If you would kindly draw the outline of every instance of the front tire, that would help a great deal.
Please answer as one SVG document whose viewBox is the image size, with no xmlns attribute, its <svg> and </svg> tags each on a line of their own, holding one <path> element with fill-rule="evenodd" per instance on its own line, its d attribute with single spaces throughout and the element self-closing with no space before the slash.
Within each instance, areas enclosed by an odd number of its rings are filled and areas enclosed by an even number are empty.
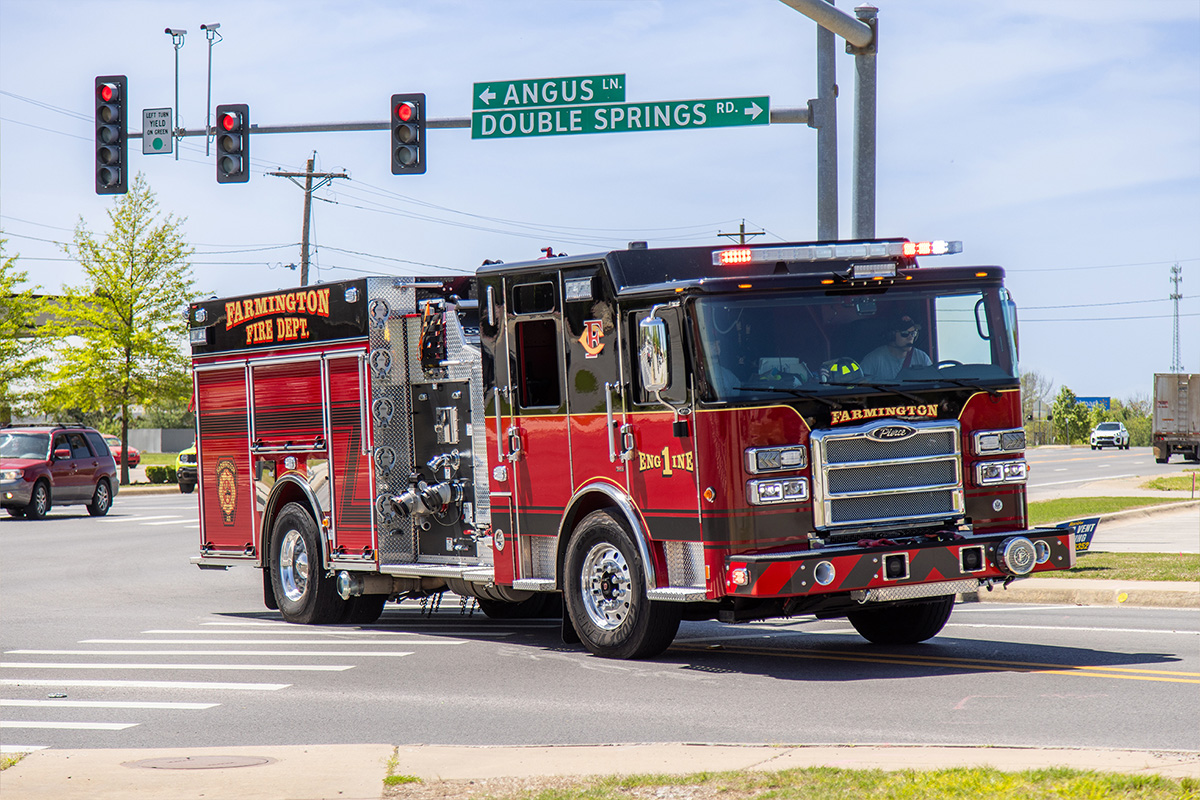
<svg viewBox="0 0 1200 800">
<path fill-rule="evenodd" d="M 953 594 L 922 603 L 857 610 L 847 614 L 848 619 L 857 632 L 872 643 L 890 645 L 919 643 L 935 636 L 941 631 L 951 614 L 955 600 Z"/>
<path fill-rule="evenodd" d="M 27 519 L 34 520 L 39 520 L 45 517 L 52 507 L 50 491 L 47 483 L 43 480 L 39 480 L 35 485 L 32 492 L 30 502 L 24 507 L 24 514 Z"/>
<path fill-rule="evenodd" d="M 179 486 L 181 493 L 189 494 L 193 492 L 195 488 L 195 483 L 180 483 Z"/>
<path fill-rule="evenodd" d="M 647 595 L 647 581 L 632 534 L 607 511 L 596 511 L 584 518 L 571 535 L 567 550 L 564 597 L 572 624 L 581 641 L 590 652 L 600 657 L 622 659 L 648 658 L 662 653 L 673 641 L 681 619 L 680 607 L 675 604 L 650 601 Z"/>
<path fill-rule="evenodd" d="M 272 529 L 269 564 L 274 592 L 282 615 L 286 621 L 301 624 L 326 624 L 340 621 L 345 611 L 345 602 L 337 594 L 334 580 L 323 568 L 316 523 L 305 507 L 298 503 L 288 503 L 277 517 Z"/>
<path fill-rule="evenodd" d="M 92 502 L 86 506 L 89 515 L 94 516 L 105 516 L 111 508 L 112 498 L 110 486 L 106 480 L 102 480 L 98 482 L 94 491 Z"/>
</svg>

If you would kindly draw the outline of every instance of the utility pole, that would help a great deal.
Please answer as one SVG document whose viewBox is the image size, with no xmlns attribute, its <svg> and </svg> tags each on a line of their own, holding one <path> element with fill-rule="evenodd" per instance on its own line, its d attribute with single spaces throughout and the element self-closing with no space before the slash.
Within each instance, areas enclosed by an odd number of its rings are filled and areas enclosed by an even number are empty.
<svg viewBox="0 0 1200 800">
<path fill-rule="evenodd" d="M 347 173 L 314 173 L 315 151 L 313 157 L 308 159 L 305 172 L 271 172 L 266 174 L 271 176 L 286 177 L 299 187 L 298 178 L 306 178 L 303 187 L 305 193 L 303 217 L 301 251 L 301 269 L 300 286 L 307 286 L 309 275 L 309 236 L 311 212 L 311 202 L 312 192 L 321 188 L 336 178 L 348 178 Z M 314 187 L 313 178 L 320 178 L 319 182 Z"/>
<path fill-rule="evenodd" d="M 739 237 L 739 244 L 746 245 L 746 236 L 753 236 L 764 235 L 766 231 L 745 231 L 745 220 L 743 219 L 740 224 L 738 233 L 725 233 L 719 232 L 718 236 L 733 238 L 734 237 Z"/>
<path fill-rule="evenodd" d="M 1185 370 L 1182 362 L 1179 329 L 1179 302 L 1182 297 L 1181 287 L 1182 279 L 1182 270 L 1179 264 L 1175 264 L 1171 269 L 1171 280 L 1174 285 L 1174 290 L 1169 296 L 1174 305 L 1173 320 L 1173 356 L 1171 369 L 1172 373 L 1181 373 Z"/>
</svg>

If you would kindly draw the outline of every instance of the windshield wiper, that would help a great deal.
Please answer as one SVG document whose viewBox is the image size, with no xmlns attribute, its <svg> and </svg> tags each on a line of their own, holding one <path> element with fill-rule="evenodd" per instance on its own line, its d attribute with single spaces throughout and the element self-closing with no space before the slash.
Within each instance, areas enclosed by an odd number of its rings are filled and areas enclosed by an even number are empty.
<svg viewBox="0 0 1200 800">
<path fill-rule="evenodd" d="M 984 391 L 993 397 L 999 397 L 1000 393 L 997 389 L 983 385 L 977 382 L 965 381 L 961 379 L 939 376 L 919 379 L 907 378 L 902 381 L 906 383 L 943 382 L 950 383 L 957 386 L 965 388 L 971 388 L 980 391 Z"/>
<path fill-rule="evenodd" d="M 763 391 L 787 393 L 799 398 L 814 399 L 826 404 L 835 409 L 840 409 L 844 406 L 839 402 L 827 398 L 811 390 L 787 387 L 745 386 L 739 386 L 735 389 L 750 391 Z"/>
</svg>

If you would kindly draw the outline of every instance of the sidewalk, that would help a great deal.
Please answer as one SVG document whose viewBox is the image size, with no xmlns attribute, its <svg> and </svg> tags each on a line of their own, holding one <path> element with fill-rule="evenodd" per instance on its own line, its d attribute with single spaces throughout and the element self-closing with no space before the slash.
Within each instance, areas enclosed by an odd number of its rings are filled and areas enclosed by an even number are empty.
<svg viewBox="0 0 1200 800">
<path fill-rule="evenodd" d="M 591 775 L 678 774 L 740 770 L 772 771 L 817 766 L 890 770 L 985 766 L 1010 771 L 1058 766 L 1131 774 L 1200 779 L 1200 753 L 1093 749 L 879 745 L 747 745 L 666 743 L 581 746 L 494 747 L 349 745 L 200 748 L 167 750 L 47 750 L 33 753 L 0 775 L 0 792 L 6 800 L 125 800 L 132 797 L 159 800 L 208 800 L 226 798 L 246 800 L 380 799 L 389 759 L 396 755 L 394 774 L 421 778 L 418 797 L 468 796 L 471 789 L 499 791 L 501 787 L 438 785 L 441 781 L 470 782 L 522 779 L 533 789 L 539 780 Z"/>
</svg>

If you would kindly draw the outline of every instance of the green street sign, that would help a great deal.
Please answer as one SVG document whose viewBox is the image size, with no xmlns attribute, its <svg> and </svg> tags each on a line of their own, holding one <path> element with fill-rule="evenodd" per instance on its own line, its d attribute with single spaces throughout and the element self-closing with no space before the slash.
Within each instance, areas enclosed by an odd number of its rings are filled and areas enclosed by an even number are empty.
<svg viewBox="0 0 1200 800">
<path fill-rule="evenodd" d="M 547 78 L 499 81 L 473 84 L 473 111 L 481 111 L 550 106 L 608 103 L 619 103 L 625 101 L 625 74 Z"/>
<path fill-rule="evenodd" d="M 710 128 L 769 124 L 769 96 L 754 97 L 560 106 L 548 108 L 514 108 L 510 110 L 476 111 L 472 114 L 472 139 L 496 139 L 540 136 Z"/>
</svg>

